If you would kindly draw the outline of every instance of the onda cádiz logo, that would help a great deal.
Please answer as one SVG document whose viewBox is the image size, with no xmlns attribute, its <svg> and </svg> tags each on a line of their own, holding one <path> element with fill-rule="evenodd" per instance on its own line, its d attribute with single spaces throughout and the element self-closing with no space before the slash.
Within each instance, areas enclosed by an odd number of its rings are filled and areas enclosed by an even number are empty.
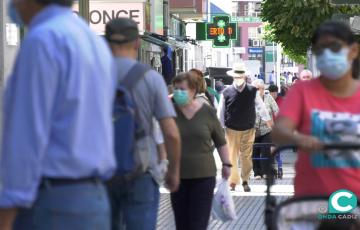
<svg viewBox="0 0 360 230">
<path fill-rule="evenodd" d="M 342 189 L 338 190 L 331 194 L 328 201 L 328 214 L 319 214 L 318 219 L 357 219 L 358 217 L 353 211 L 357 208 L 357 204 L 358 204 L 356 195 L 352 192 L 348 190 Z"/>
</svg>

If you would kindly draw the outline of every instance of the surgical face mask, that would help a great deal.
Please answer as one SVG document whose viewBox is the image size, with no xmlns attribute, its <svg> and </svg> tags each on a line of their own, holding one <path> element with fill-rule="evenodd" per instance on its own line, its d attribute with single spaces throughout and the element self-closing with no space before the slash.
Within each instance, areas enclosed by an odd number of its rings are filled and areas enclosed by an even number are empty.
<svg viewBox="0 0 360 230">
<path fill-rule="evenodd" d="M 240 86 L 242 86 L 244 84 L 245 80 L 244 78 L 235 78 L 234 80 L 234 84 L 239 87 Z"/>
<path fill-rule="evenodd" d="M 330 49 L 326 48 L 320 55 L 316 56 L 316 65 L 317 67 L 320 71 L 322 76 L 328 79 L 333 80 L 337 80 L 341 78 L 350 68 L 351 66 L 348 60 L 348 57 L 349 49 L 343 47 L 340 51 L 336 52 L 330 50 Z"/>
<path fill-rule="evenodd" d="M 176 104 L 180 106 L 183 106 L 189 103 L 190 99 L 189 101 L 189 94 L 187 90 L 183 90 L 177 89 L 178 90 L 174 90 L 173 98 Z"/>
<path fill-rule="evenodd" d="M 9 17 L 12 21 L 20 26 L 23 26 L 24 24 L 22 19 L 21 18 L 19 13 L 18 12 L 18 11 L 15 6 L 13 0 L 8 0 L 8 13 Z"/>
</svg>

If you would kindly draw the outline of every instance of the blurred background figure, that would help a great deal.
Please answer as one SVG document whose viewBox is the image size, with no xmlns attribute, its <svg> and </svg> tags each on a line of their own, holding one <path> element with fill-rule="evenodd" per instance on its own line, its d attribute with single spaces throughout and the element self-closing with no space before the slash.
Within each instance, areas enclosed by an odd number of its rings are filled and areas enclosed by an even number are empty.
<svg viewBox="0 0 360 230">
<path fill-rule="evenodd" d="M 311 80 L 313 77 L 313 75 L 311 71 L 309 70 L 303 70 L 300 74 L 300 80 L 302 81 Z"/>
<path fill-rule="evenodd" d="M 271 154 L 271 150 L 270 146 L 262 148 L 253 148 L 253 168 L 255 179 L 265 178 L 266 173 L 269 168 L 267 167 L 271 167 L 271 170 L 276 174 L 277 174 L 268 163 L 267 158 L 272 158 Z M 276 116 L 279 111 L 279 109 L 273 97 L 269 94 L 265 94 L 265 85 L 263 80 L 259 79 L 253 81 L 252 85 L 258 89 L 258 93 L 260 97 L 263 101 L 272 120 Z M 268 126 L 266 122 L 262 119 L 258 111 L 256 111 L 255 134 L 255 143 L 259 143 L 261 144 L 268 143 L 272 143 L 271 136 L 272 127 Z"/>
</svg>

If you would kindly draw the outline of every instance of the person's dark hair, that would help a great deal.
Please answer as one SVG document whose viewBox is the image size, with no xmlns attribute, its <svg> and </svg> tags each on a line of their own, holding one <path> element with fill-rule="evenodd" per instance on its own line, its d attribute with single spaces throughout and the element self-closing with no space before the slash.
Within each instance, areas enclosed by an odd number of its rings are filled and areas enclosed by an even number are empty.
<svg viewBox="0 0 360 230">
<path fill-rule="evenodd" d="M 278 86 L 277 86 L 273 84 L 269 86 L 268 89 L 270 93 L 273 92 L 278 92 Z"/>
<path fill-rule="evenodd" d="M 356 41 L 357 43 L 355 35 L 352 31 L 350 27 L 346 24 L 342 22 L 336 21 L 326 21 L 318 26 L 314 33 L 312 37 L 311 42 L 313 46 L 323 37 L 326 36 L 330 36 L 340 40 L 344 42 L 348 45 L 353 45 Z M 359 77 L 360 71 L 360 60 L 359 53 L 357 57 L 354 61 L 352 65 L 352 72 L 353 78 L 357 79 Z"/>
<path fill-rule="evenodd" d="M 35 0 L 39 3 L 44 5 L 53 4 L 57 4 L 62 6 L 71 7 L 73 4 L 74 0 Z"/>
<path fill-rule="evenodd" d="M 206 83 L 207 88 L 208 87 L 211 87 L 211 79 L 207 78 L 204 78 Z"/>
</svg>

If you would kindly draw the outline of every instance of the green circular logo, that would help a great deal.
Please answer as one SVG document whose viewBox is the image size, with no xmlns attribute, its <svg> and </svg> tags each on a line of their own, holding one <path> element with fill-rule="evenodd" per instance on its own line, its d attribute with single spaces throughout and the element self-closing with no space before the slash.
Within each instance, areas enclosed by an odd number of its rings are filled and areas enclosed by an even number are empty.
<svg viewBox="0 0 360 230">
<path fill-rule="evenodd" d="M 348 213 L 350 212 L 357 207 L 357 199 L 356 195 L 352 192 L 348 190 L 339 190 L 333 193 L 332 193 L 329 199 L 328 203 L 329 209 L 329 213 Z"/>
</svg>

